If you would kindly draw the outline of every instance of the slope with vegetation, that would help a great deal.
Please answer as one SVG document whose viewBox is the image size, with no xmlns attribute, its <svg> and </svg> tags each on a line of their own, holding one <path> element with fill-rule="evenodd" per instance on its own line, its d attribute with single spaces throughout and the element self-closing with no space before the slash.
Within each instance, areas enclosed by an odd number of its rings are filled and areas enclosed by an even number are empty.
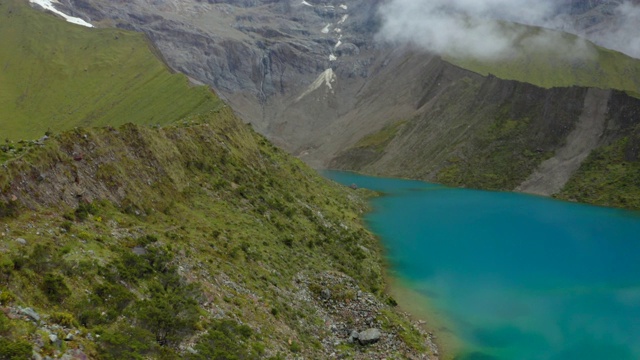
<svg viewBox="0 0 640 360">
<path fill-rule="evenodd" d="M 369 358 L 375 354 L 401 358 L 427 352 L 426 336 L 386 304 L 379 244 L 358 220 L 366 206 L 359 192 L 335 185 L 273 146 L 237 120 L 228 109 L 191 118 L 185 124 L 154 129 L 129 124 L 119 128 L 80 128 L 53 136 L 41 146 L 33 146 L 21 156 L 8 162 L 0 173 L 2 236 L 0 300 L 10 316 L 0 315 L 3 322 L 1 352 L 20 345 L 47 356 L 80 351 L 92 358 L 114 359 L 129 358 L 287 358 L 296 355 L 321 359 L 332 353 L 358 358 Z M 372 326 L 383 330 L 383 337 L 377 344 L 366 347 L 348 339 L 352 331 L 364 331 Z M 30 308 L 40 316 L 36 322 L 24 309 Z"/>
<path fill-rule="evenodd" d="M 401 176 L 441 182 L 451 185 L 511 190 L 542 173 L 540 194 L 555 193 L 580 161 L 573 161 L 570 168 L 556 160 L 564 155 L 578 153 L 580 160 L 590 149 L 574 149 L 567 137 L 582 126 L 576 123 L 591 105 L 586 95 L 594 88 L 624 92 L 619 97 L 639 98 L 640 90 L 640 62 L 621 53 L 605 49 L 572 35 L 540 28 L 504 22 L 499 24 L 508 39 L 514 38 L 515 46 L 507 56 L 485 60 L 448 56 L 443 59 L 433 54 L 376 43 L 374 34 L 380 29 L 379 1 L 352 0 L 348 7 L 341 7 L 338 0 L 326 2 L 329 7 L 267 1 L 211 3 L 182 1 L 173 6 L 139 0 L 123 4 L 100 0 L 72 0 L 67 5 L 77 14 L 97 21 L 146 32 L 162 51 L 172 66 L 210 84 L 224 93 L 244 119 L 255 124 L 257 130 L 317 168 L 336 167 L 390 176 Z M 552 187 L 546 187 L 549 178 L 548 163 L 559 163 L 561 175 Z M 626 136 L 620 126 L 617 131 L 602 138 L 596 147 L 606 146 Z M 334 74 L 331 81 L 310 92 L 310 85 L 316 83 L 329 68 Z M 202 13 L 214 21 L 202 21 Z M 339 27 L 335 20 L 346 16 Z M 608 103 L 610 111 L 615 100 Z"/>
<path fill-rule="evenodd" d="M 518 80 L 506 80 L 496 76 L 484 76 L 437 59 L 421 64 L 416 54 L 408 54 L 398 63 L 403 66 L 423 67 L 419 76 L 423 83 L 413 88 L 412 97 L 414 112 L 410 115 L 391 119 L 391 124 L 360 139 L 333 159 L 329 167 L 353 170 L 379 175 L 422 179 L 457 186 L 501 190 L 515 190 L 538 170 L 545 160 L 555 157 L 561 149 L 568 153 L 582 153 L 592 151 L 586 144 L 586 139 L 568 142 L 580 121 L 602 123 L 603 131 L 594 140 L 596 154 L 610 145 L 628 138 L 640 121 L 640 102 L 629 88 L 624 91 L 597 91 L 593 88 L 581 87 L 555 87 L 547 88 L 532 84 L 557 86 L 563 81 L 558 74 L 545 76 L 528 65 L 515 61 L 505 69 L 519 69 L 524 72 L 513 76 Z M 581 182 L 581 196 L 558 195 L 564 198 L 594 203 L 637 209 L 636 201 L 602 201 L 624 191 L 626 197 L 636 197 L 640 190 L 632 176 L 619 176 L 614 180 L 611 172 L 601 165 L 590 170 L 592 178 L 597 171 L 599 178 L 609 179 L 609 186 L 589 187 L 595 183 L 584 179 L 585 171 L 581 168 L 566 175 L 570 183 Z M 546 65 L 568 76 L 567 81 L 581 83 L 576 76 L 590 73 L 582 69 L 571 75 L 564 63 L 552 63 Z M 619 59 L 611 62 L 612 66 L 638 66 L 638 61 L 616 53 Z M 615 78 L 614 73 L 598 78 L 599 86 L 616 88 L 615 84 L 604 80 Z M 500 75 L 501 63 L 484 63 L 488 73 Z M 625 163 L 629 163 L 628 171 L 638 164 L 637 158 L 627 156 Z M 616 79 L 623 79 L 632 85 L 640 76 L 626 78 L 618 74 Z M 541 76 L 527 77 L 526 70 Z M 542 66 L 542 60 L 538 59 L 537 64 Z"/>
<path fill-rule="evenodd" d="M 206 88 L 189 88 L 184 76 L 173 75 L 153 56 L 142 37 L 125 31 L 84 29 L 33 11 L 19 1 L 0 1 L 2 48 L 5 69 L 2 73 L 2 134 L 10 137 L 0 147 L 0 359 L 52 358 L 79 359 L 245 359 L 324 358 L 335 356 L 360 359 L 422 357 L 436 351 L 427 334 L 396 309 L 394 300 L 385 295 L 381 250 L 375 237 L 365 229 L 359 219 L 366 207 L 364 191 L 345 188 L 325 179 L 257 134 Z M 48 135 L 36 141 L 12 141 L 18 138 L 40 136 L 47 130 Z M 12 100 L 16 86 L 25 90 L 18 103 Z M 16 71 L 23 66 L 29 69 L 21 83 Z M 57 123 L 56 113 L 78 116 Z M 82 75 L 85 70 L 108 78 Z M 172 123 L 163 127 L 139 124 Z"/>
<path fill-rule="evenodd" d="M 447 56 L 446 61 L 485 76 L 493 75 L 502 79 L 519 81 L 546 88 L 580 86 L 625 91 L 635 97 L 640 97 L 640 61 L 625 54 L 598 46 L 575 35 L 547 29 L 514 24 L 503 24 L 505 33 L 520 33 L 519 38 L 515 40 L 515 46 L 509 56 L 485 60 L 468 57 Z"/>
<path fill-rule="evenodd" d="M 33 10 L 23 0 L 1 0 L 0 5 L 0 112 L 0 133 L 3 140 L 37 139 L 49 131 L 59 131 L 77 126 L 108 125 L 114 126 L 130 122 L 145 124 L 166 124 L 177 120 L 189 114 L 206 112 L 220 107 L 221 103 L 206 86 L 190 87 L 188 79 L 183 75 L 170 73 L 166 65 L 154 55 L 147 39 L 141 34 L 113 29 L 92 29 L 69 24 L 48 14 Z"/>
</svg>

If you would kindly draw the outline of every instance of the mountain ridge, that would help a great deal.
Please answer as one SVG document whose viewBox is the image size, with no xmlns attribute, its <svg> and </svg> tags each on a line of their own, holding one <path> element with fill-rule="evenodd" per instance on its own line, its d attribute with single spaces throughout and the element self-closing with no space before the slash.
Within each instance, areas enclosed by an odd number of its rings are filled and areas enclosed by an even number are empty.
<svg viewBox="0 0 640 360">
<path fill-rule="evenodd" d="M 335 167 L 384 175 L 417 178 L 451 185 L 513 190 L 535 171 L 541 162 L 554 154 L 564 140 L 557 137 L 557 125 L 563 125 L 562 136 L 568 136 L 574 123 L 567 123 L 566 116 L 577 120 L 583 101 L 570 86 L 578 86 L 626 91 L 631 98 L 638 97 L 640 62 L 618 52 L 601 48 L 575 36 L 540 28 L 502 23 L 502 30 L 519 32 L 519 56 L 496 61 L 484 61 L 448 56 L 443 59 L 463 69 L 484 75 L 486 80 L 473 80 L 475 91 L 483 91 L 482 82 L 509 94 L 513 88 L 513 80 L 540 86 L 539 94 L 527 100 L 531 119 L 549 106 L 550 97 L 558 96 L 578 102 L 563 112 L 556 111 L 557 119 L 547 118 L 541 123 L 513 130 L 523 131 L 527 127 L 534 138 L 549 136 L 553 145 L 540 146 L 535 141 L 528 146 L 516 145 L 513 141 L 505 148 L 497 134 L 486 135 L 490 121 L 497 127 L 508 120 L 498 107 L 492 109 L 477 100 L 483 97 L 464 93 L 472 88 L 463 86 L 463 79 L 476 77 L 443 64 L 439 56 L 410 47 L 401 47 L 377 42 L 374 36 L 381 22 L 377 9 L 381 2 L 351 2 L 342 9 L 340 1 L 313 1 L 306 4 L 291 2 L 228 2 L 213 4 L 180 2 L 175 10 L 162 8 L 144 9 L 134 3 L 121 7 L 111 6 L 98 0 L 69 0 L 67 6 L 87 16 L 116 25 L 150 33 L 173 67 L 197 77 L 210 70 L 207 76 L 219 72 L 226 83 L 208 82 L 221 92 L 243 119 L 280 146 L 317 168 Z M 456 134 L 459 122 L 428 122 L 423 112 L 432 106 L 459 108 L 457 103 L 447 104 L 437 93 L 452 88 L 459 89 L 462 93 L 449 96 L 467 99 L 481 108 L 464 113 L 473 131 L 483 131 L 458 138 L 473 141 L 463 146 L 440 141 L 436 157 L 417 156 L 410 143 L 402 144 L 404 131 L 373 153 L 358 153 L 351 151 L 366 139 L 401 123 L 406 132 L 408 125 L 422 121 L 421 130 L 436 125 L 444 133 Z M 489 148 L 503 147 L 506 152 L 488 165 L 466 164 L 469 175 L 459 176 L 460 166 L 469 156 L 460 154 L 462 147 L 471 152 L 488 139 L 498 141 Z M 627 136 L 620 127 L 617 133 L 611 127 L 599 142 L 599 146 L 606 146 Z M 369 166 L 372 158 L 383 152 L 390 161 L 383 165 Z M 208 28 L 201 23 L 204 18 L 220 18 L 220 29 Z M 331 81 L 320 81 L 329 68 L 334 75 Z M 483 113 L 484 119 L 474 127 L 474 113 Z M 518 165 L 511 175 L 508 163 L 497 163 L 516 160 Z M 400 162 L 408 166 L 404 172 L 395 169 Z M 569 16 L 580 15 L 576 8 L 567 10 Z M 578 49 L 579 53 L 566 55 L 565 49 Z M 180 54 L 194 54 L 191 63 Z M 484 171 L 483 180 L 471 173 Z M 408 164 L 403 159 L 422 159 Z M 192 19 L 194 13 L 207 14 Z M 517 155 L 506 155 L 507 151 L 516 151 Z M 192 64 L 195 58 L 203 59 L 197 64 Z M 582 10 L 601 11 L 597 7 Z M 175 46 L 177 38 L 185 40 Z M 310 91 L 315 81 L 319 86 Z M 552 128 L 540 128 L 545 124 Z"/>
<path fill-rule="evenodd" d="M 201 88 L 211 108 L 184 108 L 185 114 L 163 126 L 146 126 L 134 109 L 120 119 L 125 125 L 74 126 L 69 130 L 50 130 L 38 140 L 6 142 L 0 146 L 0 327 L 0 358 L 131 359 L 204 359 L 219 358 L 266 359 L 346 357 L 365 360 L 376 356 L 390 358 L 439 358 L 431 335 L 396 307 L 397 303 L 385 293 L 384 268 L 379 241 L 363 226 L 360 217 L 367 208 L 365 198 L 376 194 L 339 186 L 276 147 L 241 120 L 207 88 Z M 78 27 L 50 17 L 57 25 L 49 34 L 61 48 L 81 49 L 83 37 L 70 36 Z M 23 15 L 26 23 L 43 15 L 14 0 L 0 2 L 0 11 L 15 17 Z M 150 79 L 169 75 L 161 62 L 154 57 Z M 137 86 L 135 97 L 152 96 L 157 88 Z M 190 97 L 193 89 L 168 87 L 169 94 Z M 117 61 L 102 64 L 107 74 L 124 67 Z M 77 87 L 68 93 L 70 102 L 80 101 Z M 31 106 L 34 97 L 24 97 L 24 107 Z M 153 57 L 144 43 L 145 58 Z M 63 73 L 70 62 L 59 63 Z M 159 66 L 165 74 L 153 74 Z M 119 29 L 115 34 L 132 35 Z M 184 86 L 186 77 L 177 77 Z"/>
</svg>

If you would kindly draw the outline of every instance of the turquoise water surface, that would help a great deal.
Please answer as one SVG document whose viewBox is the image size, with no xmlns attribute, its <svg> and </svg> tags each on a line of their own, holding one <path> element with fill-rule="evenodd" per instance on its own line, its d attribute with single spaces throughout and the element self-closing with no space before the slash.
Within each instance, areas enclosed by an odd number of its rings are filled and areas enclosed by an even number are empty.
<svg viewBox="0 0 640 360">
<path fill-rule="evenodd" d="M 326 172 L 325 176 L 341 183 L 385 192 L 387 196 L 373 199 L 374 211 L 365 217 L 369 227 L 380 236 L 386 249 L 392 273 L 428 299 L 430 306 L 445 317 L 455 335 L 462 341 L 464 350 L 458 359 L 471 360 L 555 359 L 610 360 L 640 359 L 640 213 L 564 202 L 523 194 L 456 189 L 415 181 L 367 177 L 344 172 Z"/>
</svg>

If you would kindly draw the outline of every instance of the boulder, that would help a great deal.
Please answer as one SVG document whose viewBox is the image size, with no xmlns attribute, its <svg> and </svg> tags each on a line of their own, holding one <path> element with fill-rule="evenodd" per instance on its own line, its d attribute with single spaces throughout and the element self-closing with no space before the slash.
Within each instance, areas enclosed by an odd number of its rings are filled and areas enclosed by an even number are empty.
<svg viewBox="0 0 640 360">
<path fill-rule="evenodd" d="M 331 297 L 331 292 L 330 290 L 325 288 L 326 289 L 321 290 L 320 297 L 325 300 L 329 300 Z"/>
<path fill-rule="evenodd" d="M 20 314 L 24 315 L 32 319 L 33 321 L 37 322 L 41 319 L 40 318 L 39 314 L 32 309 L 30 308 L 19 308 L 19 310 Z"/>
<path fill-rule="evenodd" d="M 350 344 L 351 343 L 354 343 L 359 337 L 359 333 L 357 331 L 353 330 L 350 335 L 348 340 Z"/>
<path fill-rule="evenodd" d="M 366 330 L 359 333 L 358 336 L 358 340 L 361 345 L 367 345 L 375 343 L 379 341 L 382 335 L 380 330 L 375 328 L 371 328 Z"/>
</svg>

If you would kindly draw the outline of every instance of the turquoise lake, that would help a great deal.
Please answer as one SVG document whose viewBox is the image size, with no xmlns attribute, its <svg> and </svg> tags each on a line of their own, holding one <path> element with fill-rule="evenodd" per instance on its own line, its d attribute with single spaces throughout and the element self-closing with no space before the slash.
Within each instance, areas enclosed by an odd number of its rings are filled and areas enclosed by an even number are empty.
<svg viewBox="0 0 640 360">
<path fill-rule="evenodd" d="M 571 203 L 515 193 L 454 189 L 424 182 L 368 177 L 349 173 L 328 171 L 324 175 L 340 183 L 385 192 L 386 196 L 372 199 L 374 209 L 365 219 L 370 229 L 382 239 L 393 276 L 401 279 L 428 300 L 430 309 L 446 319 L 449 328 L 462 343 L 462 350 L 456 359 L 473 360 L 555 359 L 614 360 L 640 359 L 640 213 Z"/>
</svg>

